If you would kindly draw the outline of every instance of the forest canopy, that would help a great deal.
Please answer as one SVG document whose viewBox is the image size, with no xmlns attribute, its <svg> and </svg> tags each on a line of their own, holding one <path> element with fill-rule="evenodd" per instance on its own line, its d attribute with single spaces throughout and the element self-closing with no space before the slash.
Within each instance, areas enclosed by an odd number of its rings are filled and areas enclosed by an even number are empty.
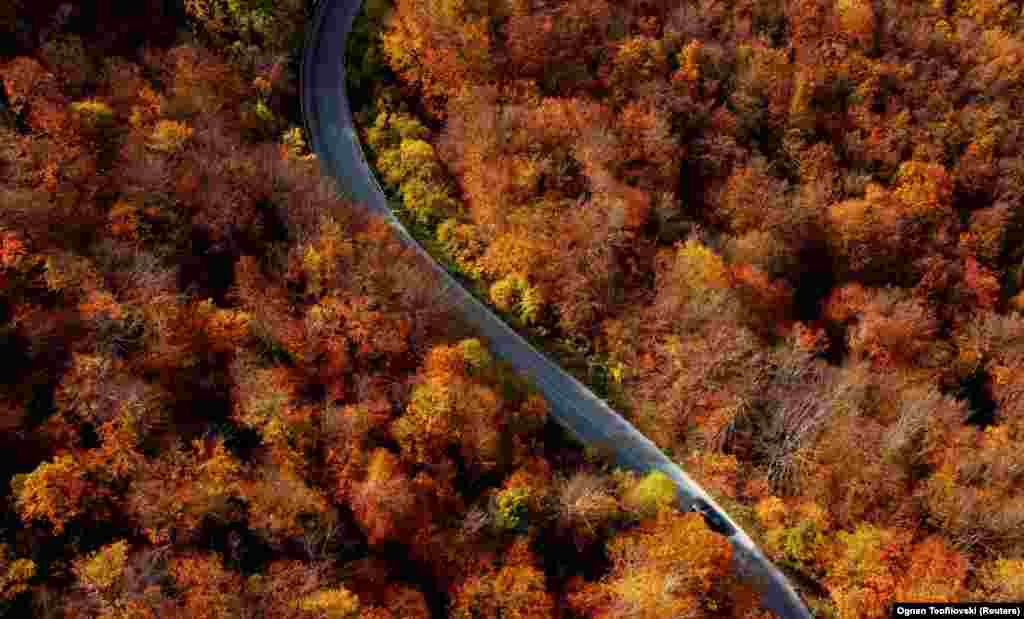
<svg viewBox="0 0 1024 619">
<path fill-rule="evenodd" d="M 1024 109 L 1024 14 L 1011 0 L 450 0 L 367 0 L 348 42 L 349 89 L 366 151 L 400 216 L 421 242 L 509 322 L 612 405 L 703 485 L 794 583 L 817 616 L 847 619 L 885 617 L 892 601 L 1018 601 L 1024 597 L 1024 399 L 1024 139 L 1017 110 Z M 308 8 L 302 1 L 197 0 L 94 2 L 0 2 L 0 71 L 8 108 L 0 115 L 0 335 L 10 370 L 0 377 L 0 438 L 6 450 L 0 532 L 0 615 L 15 617 L 554 618 L 767 617 L 756 596 L 730 573 L 731 547 L 697 515 L 678 512 L 667 479 L 615 471 L 598 448 L 584 449 L 556 427 L 543 396 L 499 359 L 439 299 L 429 268 L 378 219 L 343 198 L 310 152 L 300 115 L 297 75 Z"/>
<path fill-rule="evenodd" d="M 6 450 L 0 532 L 0 615 L 13 617 L 182 618 L 289 618 L 544 617 L 685 610 L 708 616 L 753 617 L 761 612 L 754 596 L 729 573 L 730 547 L 696 515 L 677 512 L 674 486 L 661 477 L 620 472 L 564 434 L 550 418 L 548 404 L 527 379 L 512 371 L 444 305 L 428 265 L 398 241 L 389 225 L 343 197 L 344 189 L 326 179 L 301 127 L 297 76 L 307 8 L 301 2 L 145 2 L 118 12 L 118 3 L 43 2 L 0 8 L 0 75 L 6 99 L 0 123 L 0 331 L 9 369 L 0 379 L 0 438 Z M 400 114 L 380 125 L 380 148 L 396 146 L 394 180 L 424 201 L 423 217 L 455 208 L 424 126 Z M 633 591 L 628 572 L 642 566 L 644 589 Z M 701 542 L 661 547 L 667 536 Z M 651 602 L 636 593 L 653 587 L 663 592 Z M 670 574 L 681 568 L 693 573 L 678 584 Z"/>
<path fill-rule="evenodd" d="M 423 225 L 428 244 L 515 325 L 538 339 L 723 501 L 798 584 L 822 616 L 879 617 L 894 600 L 946 601 L 1018 597 L 1024 517 L 1017 452 L 1024 437 L 1015 352 L 1024 336 L 1024 145 L 1021 128 L 1024 15 L 1019 3 L 1004 0 L 898 1 L 882 0 L 494 1 L 441 3 L 399 0 L 366 4 L 367 51 L 349 62 L 360 71 L 350 85 L 366 103 L 357 116 L 377 169 L 410 225 Z"/>
</svg>

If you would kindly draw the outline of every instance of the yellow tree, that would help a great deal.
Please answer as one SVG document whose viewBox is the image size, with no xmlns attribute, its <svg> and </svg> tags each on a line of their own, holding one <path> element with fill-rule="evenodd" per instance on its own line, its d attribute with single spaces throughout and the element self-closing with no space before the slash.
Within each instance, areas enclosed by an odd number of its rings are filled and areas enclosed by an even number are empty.
<svg viewBox="0 0 1024 619">
<path fill-rule="evenodd" d="M 458 208 L 450 193 L 440 161 L 431 143 L 425 140 L 428 136 L 422 125 L 402 115 L 381 112 L 373 128 L 368 131 L 368 138 L 378 151 L 377 163 L 386 182 L 400 186 L 404 206 L 422 221 L 427 222 L 438 220 L 455 213 Z"/>
<path fill-rule="evenodd" d="M 38 519 L 47 521 L 53 526 L 55 533 L 60 534 L 68 523 L 84 514 L 101 515 L 103 503 L 111 496 L 110 490 L 90 477 L 89 471 L 75 455 L 68 454 L 57 457 L 51 461 L 41 463 L 32 473 L 16 475 L 12 483 L 15 499 L 15 506 L 22 519 L 27 522 Z"/>
<path fill-rule="evenodd" d="M 884 615 L 888 607 L 896 598 L 900 579 L 905 569 L 902 562 L 910 547 L 911 532 L 905 530 L 882 528 L 862 523 L 851 533 L 841 531 L 838 535 L 838 551 L 830 557 L 826 582 L 841 619 L 865 619 Z"/>
<path fill-rule="evenodd" d="M 302 3 L 297 0 L 285 0 L 273 3 L 260 2 L 256 0 L 185 0 L 185 10 L 200 27 L 220 45 L 226 45 L 232 41 L 240 39 L 246 42 L 258 40 L 267 48 L 281 50 L 294 40 L 297 33 L 301 33 L 304 15 Z"/>
<path fill-rule="evenodd" d="M 519 539 L 505 551 L 504 565 L 499 569 L 471 576 L 458 587 L 453 601 L 452 618 L 457 619 L 549 619 L 555 616 L 553 601 L 546 587 L 544 572 L 537 567 L 537 559 L 529 549 L 525 539 Z"/>
<path fill-rule="evenodd" d="M 475 346 L 461 347 L 441 345 L 431 350 L 425 361 L 422 381 L 414 387 L 406 413 L 392 424 L 391 431 L 402 450 L 403 457 L 412 462 L 421 463 L 439 462 L 448 447 L 458 447 L 476 475 L 497 467 L 501 449 L 500 433 L 503 403 L 495 389 L 485 382 L 485 376 L 475 377 L 468 373 L 475 358 L 479 356 Z"/>
<path fill-rule="evenodd" d="M 638 527 L 620 533 L 608 543 L 608 554 L 612 564 L 611 573 L 600 582 L 586 585 L 568 596 L 572 609 L 589 616 L 646 619 L 681 616 L 706 617 L 729 616 L 732 605 L 729 599 L 736 587 L 728 575 L 731 549 L 724 538 L 708 530 L 701 516 L 664 510 L 655 518 L 642 521 Z"/>
<path fill-rule="evenodd" d="M 925 220 L 935 225 L 948 222 L 952 212 L 953 183 L 947 171 L 942 165 L 915 161 L 908 161 L 901 164 L 897 173 L 897 188 L 893 196 L 903 204 L 906 217 Z"/>
<path fill-rule="evenodd" d="M 235 394 L 233 417 L 240 423 L 258 432 L 279 465 L 299 473 L 307 468 L 310 455 L 315 449 L 318 440 L 316 424 L 317 410 L 309 405 L 296 405 L 295 400 L 302 379 L 294 369 L 281 366 L 269 368 L 253 368 L 246 362 L 238 361 L 232 366 L 236 382 L 233 389 Z"/>
<path fill-rule="evenodd" d="M 625 508 L 641 518 L 647 518 L 655 516 L 662 511 L 675 508 L 677 500 L 677 487 L 670 477 L 661 471 L 654 471 L 634 481 L 627 482 L 628 486 L 624 493 L 622 503 Z"/>
<path fill-rule="evenodd" d="M 830 523 L 827 512 L 813 501 L 802 500 L 798 502 L 791 501 L 787 502 L 777 496 L 769 496 L 761 500 L 756 507 L 756 514 L 761 525 L 766 528 L 765 541 L 766 548 L 773 558 L 798 567 L 812 574 L 820 574 L 828 551 Z"/>
<path fill-rule="evenodd" d="M 80 558 L 74 562 L 74 571 L 79 581 L 79 586 L 106 605 L 110 606 L 122 591 L 129 546 L 126 541 L 122 540 L 105 546 L 85 557 Z"/>
<path fill-rule="evenodd" d="M 298 609 L 324 619 L 354 619 L 361 616 L 359 600 L 354 594 L 343 586 L 338 586 L 319 590 L 306 596 L 296 602 L 294 606 Z"/>
<path fill-rule="evenodd" d="M 16 596 L 28 589 L 28 582 L 35 574 L 37 568 L 33 561 L 26 559 L 18 559 L 13 557 L 9 547 L 5 544 L 0 544 L 0 600 L 5 602 L 13 600 Z"/>
<path fill-rule="evenodd" d="M 404 79 L 420 87 L 430 108 L 434 111 L 443 113 L 443 102 L 468 84 L 484 84 L 494 73 L 496 66 L 491 52 L 490 7 L 483 4 L 458 0 L 435 2 L 424 0 L 398 0 L 382 40 L 384 53 L 391 67 Z"/>
<path fill-rule="evenodd" d="M 653 315 L 665 326 L 677 330 L 715 318 L 727 316 L 728 308 L 726 303 L 730 298 L 731 273 L 723 258 L 697 240 L 690 240 L 677 245 L 674 254 L 665 253 L 664 268 L 657 273 L 657 295 L 655 299 Z"/>
</svg>

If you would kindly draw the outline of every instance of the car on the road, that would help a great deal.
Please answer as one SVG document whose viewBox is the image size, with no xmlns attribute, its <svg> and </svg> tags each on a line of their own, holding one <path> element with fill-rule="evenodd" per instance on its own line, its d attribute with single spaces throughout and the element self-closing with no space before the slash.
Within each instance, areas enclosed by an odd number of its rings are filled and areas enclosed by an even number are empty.
<svg viewBox="0 0 1024 619">
<path fill-rule="evenodd" d="M 727 537 L 731 537 L 736 531 L 734 527 L 716 510 L 715 510 L 705 501 L 701 499 L 696 499 L 689 505 L 689 511 L 700 513 L 704 519 L 708 527 L 712 530 Z"/>
</svg>

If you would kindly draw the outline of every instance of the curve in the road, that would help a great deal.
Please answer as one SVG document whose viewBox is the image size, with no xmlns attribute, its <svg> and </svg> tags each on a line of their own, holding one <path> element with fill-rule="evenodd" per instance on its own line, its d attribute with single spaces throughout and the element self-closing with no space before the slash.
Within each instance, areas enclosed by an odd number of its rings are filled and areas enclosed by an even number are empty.
<svg viewBox="0 0 1024 619">
<path fill-rule="evenodd" d="M 438 275 L 441 293 L 487 340 L 491 349 L 501 358 L 531 378 L 550 403 L 552 416 L 581 442 L 612 452 L 620 466 L 642 472 L 661 470 L 675 482 L 681 509 L 701 511 L 712 527 L 726 534 L 731 545 L 734 571 L 761 594 L 763 604 L 784 619 L 804 619 L 812 616 L 780 571 L 770 563 L 741 528 L 729 518 L 725 511 L 693 480 L 653 444 L 574 377 L 570 376 L 524 340 L 456 281 L 414 239 L 389 209 L 384 193 L 368 165 L 352 121 L 345 81 L 345 56 L 347 36 L 361 7 L 361 0 L 320 0 L 307 27 L 301 74 L 302 109 L 314 153 L 321 159 L 325 170 L 341 182 L 353 198 L 385 218 L 394 227 L 396 234 L 426 260 Z"/>
</svg>

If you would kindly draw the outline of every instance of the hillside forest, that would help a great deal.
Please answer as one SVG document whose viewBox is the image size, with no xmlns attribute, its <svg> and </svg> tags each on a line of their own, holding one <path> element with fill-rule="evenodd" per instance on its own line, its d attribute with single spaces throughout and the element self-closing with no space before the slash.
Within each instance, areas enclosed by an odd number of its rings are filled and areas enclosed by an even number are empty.
<svg viewBox="0 0 1024 619">
<path fill-rule="evenodd" d="M 817 616 L 848 619 L 886 616 L 891 601 L 1024 600 L 1024 293 L 1024 140 L 1019 113 L 1024 95 L 1024 15 L 1011 0 L 572 0 L 368 0 L 348 43 L 349 89 L 368 154 L 402 219 L 431 251 L 526 336 L 594 389 L 709 490 L 790 578 Z M 555 618 L 771 617 L 729 570 L 730 546 L 697 516 L 676 511 L 669 479 L 621 472 L 559 430 L 537 390 L 493 356 L 437 295 L 428 267 L 322 174 L 302 127 L 297 76 L 309 6 L 301 0 L 159 0 L 78 2 L 3 0 L 0 4 L 0 340 L 0 441 L 4 449 L 0 506 L 0 616 L 45 618 Z"/>
<path fill-rule="evenodd" d="M 1024 600 L 1024 511 L 1022 443 L 1024 439 L 1024 133 L 1024 17 L 1019 3 L 1002 0 L 576 0 L 369 1 L 349 54 L 350 78 L 366 145 L 400 212 L 436 253 L 511 321 L 558 357 L 715 494 L 801 588 L 822 616 L 879 618 L 893 601 Z"/>
</svg>

